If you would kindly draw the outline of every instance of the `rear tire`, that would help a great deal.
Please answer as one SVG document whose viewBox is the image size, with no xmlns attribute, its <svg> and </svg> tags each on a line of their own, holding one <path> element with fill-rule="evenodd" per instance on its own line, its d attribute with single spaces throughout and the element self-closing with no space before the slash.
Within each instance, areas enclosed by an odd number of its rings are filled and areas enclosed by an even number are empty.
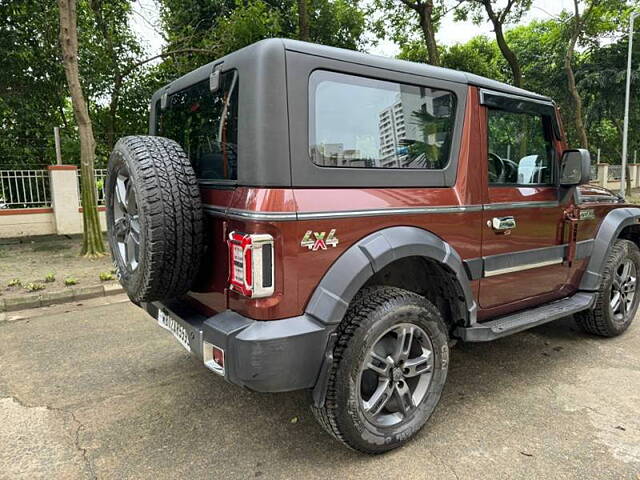
<svg viewBox="0 0 640 480">
<path fill-rule="evenodd" d="M 108 241 L 120 281 L 131 300 L 137 303 L 174 298 L 187 292 L 198 272 L 203 247 L 202 240 L 203 225 L 201 200 L 196 176 L 184 151 L 176 142 L 162 137 L 144 136 L 129 136 L 118 140 L 109 161 L 105 188 L 107 208 Z"/>
<path fill-rule="evenodd" d="M 326 399 L 323 408 L 311 407 L 315 417 L 327 432 L 350 448 L 369 454 L 379 454 L 403 445 L 421 429 L 433 412 L 439 400 L 447 377 L 449 353 L 447 329 L 436 307 L 423 297 L 408 291 L 391 287 L 370 287 L 364 289 L 357 295 L 337 331 L 338 336 L 330 369 Z"/>
<path fill-rule="evenodd" d="M 594 308 L 574 315 L 576 323 L 585 331 L 592 334 L 605 337 L 615 337 L 627 330 L 635 316 L 640 298 L 637 291 L 637 279 L 640 272 L 640 251 L 634 242 L 620 239 L 615 241 L 606 263 L 599 291 L 598 291 Z"/>
</svg>

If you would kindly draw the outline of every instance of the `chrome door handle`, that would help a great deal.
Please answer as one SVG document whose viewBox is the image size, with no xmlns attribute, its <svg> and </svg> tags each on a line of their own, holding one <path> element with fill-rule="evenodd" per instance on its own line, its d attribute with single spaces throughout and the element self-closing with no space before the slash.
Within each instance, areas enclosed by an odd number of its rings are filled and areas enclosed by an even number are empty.
<svg viewBox="0 0 640 480">
<path fill-rule="evenodd" d="M 492 228 L 497 231 L 502 231 L 515 229 L 517 225 L 514 216 L 508 216 L 506 217 L 494 217 L 490 223 Z"/>
</svg>

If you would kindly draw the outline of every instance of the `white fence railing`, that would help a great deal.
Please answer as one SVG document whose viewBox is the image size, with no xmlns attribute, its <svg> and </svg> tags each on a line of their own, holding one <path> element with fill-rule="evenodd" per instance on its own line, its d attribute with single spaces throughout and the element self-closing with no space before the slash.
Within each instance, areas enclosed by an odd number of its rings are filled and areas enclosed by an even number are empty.
<svg viewBox="0 0 640 480">
<path fill-rule="evenodd" d="M 95 169 L 96 192 L 97 194 L 97 202 L 99 206 L 105 206 L 105 194 L 104 187 L 107 169 Z M 81 179 L 81 173 L 79 168 L 78 171 L 78 179 L 79 197 L 81 200 L 81 190 L 82 186 Z"/>
<path fill-rule="evenodd" d="M 608 181 L 619 181 L 621 178 L 621 173 L 622 169 L 621 165 L 609 165 L 608 170 Z"/>
<path fill-rule="evenodd" d="M 0 170 L 0 209 L 17 208 L 39 208 L 51 206 L 49 179 L 48 170 Z"/>
</svg>

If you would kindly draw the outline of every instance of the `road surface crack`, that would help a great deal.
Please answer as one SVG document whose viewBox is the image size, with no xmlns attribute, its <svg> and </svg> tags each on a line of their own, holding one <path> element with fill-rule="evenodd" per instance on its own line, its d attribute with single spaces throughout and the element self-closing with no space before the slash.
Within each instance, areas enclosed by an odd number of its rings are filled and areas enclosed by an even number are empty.
<svg viewBox="0 0 640 480">
<path fill-rule="evenodd" d="M 87 449 L 80 445 L 80 431 L 85 428 L 84 424 L 78 420 L 73 411 L 63 409 L 46 405 L 30 405 L 14 395 L 10 395 L 2 398 L 9 398 L 19 405 L 21 407 L 26 409 L 39 408 L 43 408 L 49 411 L 60 413 L 64 416 L 69 416 L 77 426 L 75 430 L 73 443 L 74 447 L 81 455 L 86 468 L 92 480 L 96 480 L 97 476 L 94 470 L 91 462 L 89 458 Z"/>
<path fill-rule="evenodd" d="M 447 470 L 457 479 L 455 480 L 460 480 L 460 478 L 455 471 L 452 466 L 451 466 L 446 462 L 444 461 L 431 450 L 428 450 L 431 454 L 437 461 L 439 463 Z"/>
</svg>

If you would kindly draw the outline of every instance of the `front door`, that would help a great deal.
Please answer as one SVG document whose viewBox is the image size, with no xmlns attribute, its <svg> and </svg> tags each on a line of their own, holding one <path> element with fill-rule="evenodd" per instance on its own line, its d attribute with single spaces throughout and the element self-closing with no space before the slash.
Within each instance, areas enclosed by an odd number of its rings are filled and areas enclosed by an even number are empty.
<svg viewBox="0 0 640 480">
<path fill-rule="evenodd" d="M 511 306 L 511 310 L 525 307 L 537 298 L 561 297 L 568 278 L 568 268 L 563 264 L 565 249 L 562 243 L 564 208 L 558 201 L 557 163 L 560 157 L 555 147 L 554 110 L 550 104 L 546 109 L 536 103 L 505 101 L 492 101 L 490 105 L 485 105 L 486 115 L 488 183 L 483 208 L 482 252 L 484 271 L 480 284 L 480 306 L 484 309 Z"/>
</svg>

